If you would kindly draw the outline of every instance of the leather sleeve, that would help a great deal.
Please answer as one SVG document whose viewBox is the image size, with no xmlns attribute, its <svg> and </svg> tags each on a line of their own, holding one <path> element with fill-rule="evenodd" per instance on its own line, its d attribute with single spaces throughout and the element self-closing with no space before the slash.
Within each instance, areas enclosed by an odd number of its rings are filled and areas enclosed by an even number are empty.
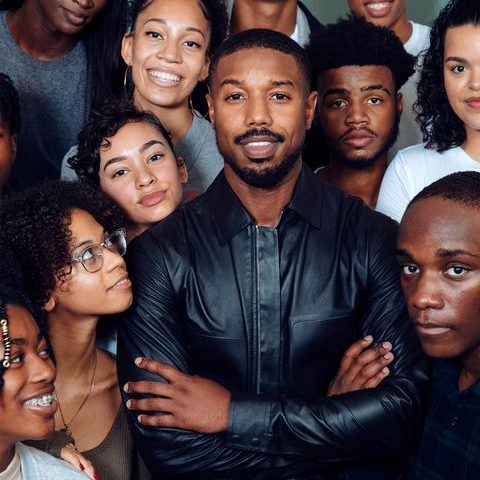
<svg viewBox="0 0 480 480">
<path fill-rule="evenodd" d="M 390 375 L 379 387 L 320 399 L 316 402 L 310 403 L 290 398 L 276 399 L 243 395 L 232 398 L 228 431 L 226 441 L 228 445 L 253 451 L 310 456 L 319 460 L 341 460 L 408 455 L 422 426 L 424 400 L 428 384 L 427 361 L 421 351 L 418 339 L 408 317 L 400 287 L 398 266 L 392 253 L 395 247 L 396 229 L 394 222 L 382 222 L 386 227 L 381 237 L 375 234 L 375 243 L 369 245 L 368 258 L 369 281 L 360 330 L 362 335 L 372 334 L 376 341 L 390 341 L 393 345 L 394 360 Z"/>
<path fill-rule="evenodd" d="M 321 399 L 312 404 L 291 398 L 280 399 L 247 395 L 234 397 L 230 413 L 229 430 L 225 435 L 205 435 L 181 430 L 145 427 L 136 422 L 136 412 L 128 412 L 137 446 L 151 472 L 186 478 L 214 478 L 231 475 L 249 477 L 262 471 L 293 467 L 305 460 L 327 462 L 401 455 L 407 451 L 420 426 L 421 409 L 421 392 L 426 383 L 423 361 L 415 335 L 406 316 L 398 284 L 398 268 L 390 261 L 394 234 L 393 228 L 381 244 L 371 249 L 369 296 L 366 302 L 361 331 L 393 342 L 396 359 L 391 378 L 379 388 Z M 186 372 L 192 372 L 182 325 L 182 314 L 170 281 L 170 276 L 160 248 L 150 235 L 144 236 L 141 244 L 137 243 L 129 255 L 129 269 L 135 289 L 135 301 L 130 313 L 119 324 L 118 368 L 121 386 L 127 381 L 159 379 L 133 365 L 133 361 L 139 354 L 169 363 Z"/>
</svg>

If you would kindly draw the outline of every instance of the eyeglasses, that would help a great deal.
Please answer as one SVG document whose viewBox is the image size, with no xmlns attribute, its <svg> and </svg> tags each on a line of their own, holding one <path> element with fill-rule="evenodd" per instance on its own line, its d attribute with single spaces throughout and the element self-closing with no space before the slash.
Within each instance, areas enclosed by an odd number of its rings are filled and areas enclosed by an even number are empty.
<svg viewBox="0 0 480 480">
<path fill-rule="evenodd" d="M 102 268 L 104 261 L 104 256 L 103 249 L 105 248 L 114 253 L 116 253 L 122 256 L 126 253 L 127 246 L 126 239 L 126 232 L 123 228 L 115 231 L 109 236 L 102 243 L 88 246 L 77 255 L 72 255 L 72 260 L 81 263 L 86 271 L 90 273 L 94 273 L 98 271 Z"/>
</svg>

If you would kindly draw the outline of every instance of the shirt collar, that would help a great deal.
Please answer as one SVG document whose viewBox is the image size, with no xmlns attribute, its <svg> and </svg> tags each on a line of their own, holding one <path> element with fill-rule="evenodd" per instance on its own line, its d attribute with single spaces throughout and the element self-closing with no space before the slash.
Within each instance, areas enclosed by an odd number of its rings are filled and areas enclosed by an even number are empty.
<svg viewBox="0 0 480 480">
<path fill-rule="evenodd" d="M 246 227 L 253 223 L 253 219 L 244 207 L 228 183 L 223 170 L 208 189 L 207 199 L 213 220 L 222 239 L 222 243 L 227 243 L 233 236 Z M 295 212 L 306 221 L 316 228 L 321 228 L 321 202 L 325 186 L 309 167 L 303 165 L 300 173 L 291 200 L 285 208 Z"/>
</svg>

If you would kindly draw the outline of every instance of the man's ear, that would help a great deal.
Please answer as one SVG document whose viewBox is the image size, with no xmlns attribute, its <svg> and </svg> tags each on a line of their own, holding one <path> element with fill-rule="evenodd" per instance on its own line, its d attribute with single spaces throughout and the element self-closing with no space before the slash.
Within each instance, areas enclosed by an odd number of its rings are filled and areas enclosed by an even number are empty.
<svg viewBox="0 0 480 480">
<path fill-rule="evenodd" d="M 13 164 L 16 158 L 17 152 L 17 136 L 16 134 L 11 137 L 10 147 L 11 153 L 11 163 Z"/>
<path fill-rule="evenodd" d="M 133 34 L 125 34 L 122 40 L 121 51 L 121 55 L 123 59 L 128 66 L 132 66 L 133 52 Z"/>
<path fill-rule="evenodd" d="M 208 106 L 208 112 L 210 120 L 210 122 L 214 127 L 215 123 L 215 113 L 213 104 L 213 100 L 211 94 L 211 92 L 205 95 L 205 96 Z"/>
<path fill-rule="evenodd" d="M 48 300 L 48 301 L 44 303 L 43 307 L 42 307 L 44 311 L 45 311 L 48 313 L 52 312 L 55 309 L 56 305 L 56 301 L 53 294 L 52 294 Z"/>
<path fill-rule="evenodd" d="M 180 182 L 183 184 L 187 182 L 188 178 L 188 173 L 184 159 L 180 156 L 178 156 L 177 158 L 176 156 L 178 170 L 179 172 Z"/>
<path fill-rule="evenodd" d="M 315 116 L 316 106 L 317 102 L 318 94 L 316 91 L 312 91 L 308 96 L 306 102 L 306 115 L 305 113 L 306 128 L 308 131 L 311 127 L 312 123 Z"/>
<path fill-rule="evenodd" d="M 398 111 L 400 115 L 403 111 L 403 97 L 402 93 L 398 92 L 396 96 L 397 111 Z"/>
</svg>

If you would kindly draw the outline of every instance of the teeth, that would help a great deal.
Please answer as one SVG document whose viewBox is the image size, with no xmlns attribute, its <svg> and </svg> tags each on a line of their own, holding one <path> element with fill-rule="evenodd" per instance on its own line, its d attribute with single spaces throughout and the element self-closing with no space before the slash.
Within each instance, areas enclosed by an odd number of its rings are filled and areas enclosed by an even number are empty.
<svg viewBox="0 0 480 480">
<path fill-rule="evenodd" d="M 29 407 L 34 407 L 38 406 L 43 407 L 51 405 L 52 402 L 56 399 L 55 394 L 51 393 L 47 394 L 46 394 L 41 397 L 34 398 L 27 401 L 23 403 L 23 406 L 28 408 Z"/>
<path fill-rule="evenodd" d="M 372 3 L 368 5 L 368 8 L 370 8 L 373 10 L 382 10 L 382 9 L 387 7 L 389 2 L 380 2 L 376 3 Z"/>
<path fill-rule="evenodd" d="M 157 79 L 164 82 L 180 82 L 181 78 L 177 75 L 171 73 L 156 71 L 150 71 L 150 75 L 151 75 Z"/>
<path fill-rule="evenodd" d="M 263 141 L 265 142 L 249 142 L 247 145 L 250 147 L 262 147 L 271 145 L 271 142 L 267 142 Z"/>
</svg>

